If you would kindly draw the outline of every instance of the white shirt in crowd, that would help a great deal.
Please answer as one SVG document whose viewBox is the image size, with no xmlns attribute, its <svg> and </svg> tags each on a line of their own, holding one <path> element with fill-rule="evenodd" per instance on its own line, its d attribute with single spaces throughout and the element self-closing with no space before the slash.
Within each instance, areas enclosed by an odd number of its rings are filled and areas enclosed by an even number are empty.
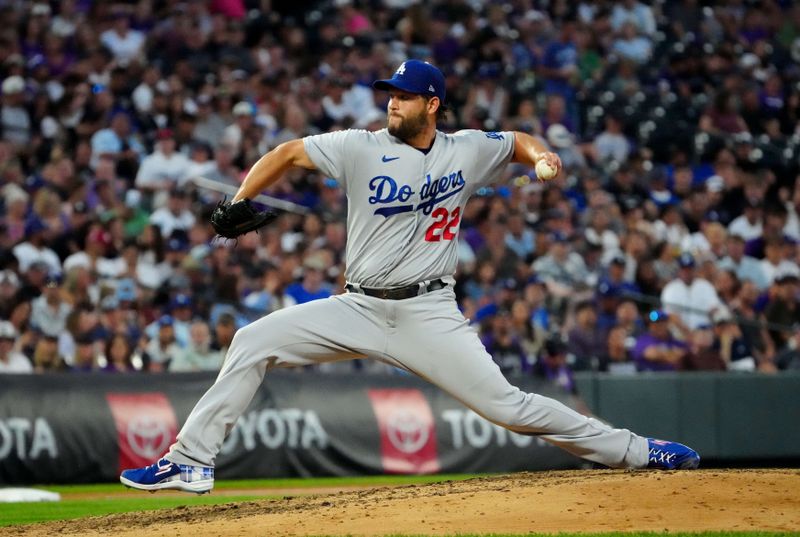
<svg viewBox="0 0 800 537">
<path fill-rule="evenodd" d="M 141 32 L 131 29 L 126 32 L 124 36 L 119 34 L 115 29 L 110 29 L 101 33 L 100 38 L 101 43 L 107 47 L 118 61 L 127 62 L 137 59 L 141 56 L 145 38 Z"/>
<path fill-rule="evenodd" d="M 791 274 L 800 276 L 800 269 L 796 263 L 786 260 L 781 260 L 776 266 L 766 259 L 761 259 L 760 264 L 761 268 L 766 278 L 768 285 L 772 284 L 778 275 Z"/>
<path fill-rule="evenodd" d="M 163 237 L 169 237 L 175 229 L 188 230 L 196 223 L 196 217 L 187 209 L 176 215 L 166 207 L 161 207 L 154 212 L 149 219 L 151 223 L 157 225 L 160 229 Z"/>
<path fill-rule="evenodd" d="M 168 156 L 160 151 L 156 151 L 143 159 L 136 177 L 135 183 L 138 188 L 158 188 L 165 182 L 170 182 L 174 185 L 181 185 L 188 175 L 190 168 L 190 160 L 184 155 L 177 151 Z"/>
<path fill-rule="evenodd" d="M 69 303 L 61 301 L 53 307 L 47 302 L 47 299 L 43 294 L 33 300 L 31 304 L 31 312 L 30 321 L 31 325 L 49 334 L 58 334 L 64 331 L 66 327 L 66 321 L 73 308 Z"/>
<path fill-rule="evenodd" d="M 48 267 L 50 273 L 61 273 L 61 262 L 57 254 L 51 249 L 46 247 L 38 248 L 29 242 L 23 242 L 14 247 L 12 251 L 19 264 L 19 270 L 23 273 L 27 271 L 32 264 L 39 262 L 44 262 Z"/>
<path fill-rule="evenodd" d="M 762 224 L 760 220 L 754 224 L 749 222 L 745 215 L 740 215 L 728 224 L 728 231 L 730 235 L 738 235 L 742 237 L 747 241 L 761 237 L 763 229 Z"/>
<path fill-rule="evenodd" d="M 783 230 L 784 233 L 796 241 L 800 241 L 800 217 L 792 202 L 786 202 L 787 212 L 787 220 Z"/>
<path fill-rule="evenodd" d="M 7 360 L 0 359 L 0 374 L 8 373 L 11 374 L 18 374 L 33 373 L 33 368 L 29 359 L 20 352 L 11 350 L 6 359 Z"/>
<path fill-rule="evenodd" d="M 712 284 L 703 278 L 695 278 L 688 286 L 682 279 L 676 278 L 668 283 L 663 289 L 660 297 L 664 308 L 669 314 L 676 315 L 691 329 L 695 329 L 703 325 L 711 324 L 709 314 L 714 309 L 723 304 Z"/>
<path fill-rule="evenodd" d="M 92 261 L 88 254 L 84 251 L 79 251 L 67 257 L 64 262 L 63 269 L 65 273 L 75 267 L 83 267 L 90 270 L 94 269 L 99 277 L 104 278 L 117 278 L 123 275 L 128 269 L 126 261 L 121 257 L 112 258 L 100 257 L 94 261 L 94 268 L 92 265 Z"/>
</svg>

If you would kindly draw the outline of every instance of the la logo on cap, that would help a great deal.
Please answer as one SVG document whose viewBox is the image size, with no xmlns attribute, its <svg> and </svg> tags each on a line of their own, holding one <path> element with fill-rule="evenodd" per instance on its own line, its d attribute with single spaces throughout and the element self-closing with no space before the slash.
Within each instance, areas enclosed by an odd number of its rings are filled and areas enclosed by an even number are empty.
<svg viewBox="0 0 800 537">
<path fill-rule="evenodd" d="M 433 93 L 435 93 L 435 89 L 434 89 L 433 85 L 429 85 L 429 86 L 428 90 Z"/>
<path fill-rule="evenodd" d="M 398 67 L 395 74 L 399 75 L 403 75 L 405 72 L 405 62 Z"/>
</svg>

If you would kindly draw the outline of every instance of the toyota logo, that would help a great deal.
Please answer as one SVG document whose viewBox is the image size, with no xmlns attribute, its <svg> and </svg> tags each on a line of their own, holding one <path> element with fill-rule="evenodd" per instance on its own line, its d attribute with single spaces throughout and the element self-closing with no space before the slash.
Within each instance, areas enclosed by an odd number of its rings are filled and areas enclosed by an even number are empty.
<svg viewBox="0 0 800 537">
<path fill-rule="evenodd" d="M 398 450 L 404 453 L 411 454 L 418 452 L 428 441 L 430 433 L 427 424 L 415 414 L 403 409 L 396 409 L 389 417 L 387 421 L 387 436 L 392 445 Z"/>
<path fill-rule="evenodd" d="M 161 455 L 169 444 L 170 438 L 169 427 L 165 423 L 147 415 L 135 415 L 129 422 L 127 430 L 127 437 L 128 443 L 134 453 L 139 456 L 146 459 L 153 459 Z"/>
</svg>

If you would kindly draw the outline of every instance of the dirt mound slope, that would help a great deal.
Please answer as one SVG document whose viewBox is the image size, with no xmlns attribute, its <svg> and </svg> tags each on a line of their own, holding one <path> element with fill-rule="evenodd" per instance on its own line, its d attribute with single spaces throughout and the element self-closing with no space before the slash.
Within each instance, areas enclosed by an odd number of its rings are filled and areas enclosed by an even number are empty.
<svg viewBox="0 0 800 537">
<path fill-rule="evenodd" d="M 6 529 L 9 535 L 49 536 L 53 535 L 176 536 L 248 536 L 253 535 L 290 536 L 331 535 L 376 536 L 390 534 L 441 535 L 463 533 L 552 533 L 565 532 L 751 530 L 800 531 L 800 470 L 764 469 L 760 470 L 706 470 L 665 472 L 602 470 L 524 473 L 426 485 L 388 487 L 258 501 L 124 514 Z"/>
</svg>

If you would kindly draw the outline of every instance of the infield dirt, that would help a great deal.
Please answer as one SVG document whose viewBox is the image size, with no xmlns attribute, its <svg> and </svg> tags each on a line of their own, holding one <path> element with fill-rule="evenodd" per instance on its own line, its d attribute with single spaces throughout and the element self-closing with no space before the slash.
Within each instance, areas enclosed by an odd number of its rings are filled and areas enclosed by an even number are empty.
<svg viewBox="0 0 800 537">
<path fill-rule="evenodd" d="M 314 494 L 281 499 L 123 514 L 5 529 L 0 534 L 33 536 L 86 535 L 199 537 L 204 536 L 284 536 L 333 535 L 374 536 L 390 534 L 442 535 L 462 533 L 503 533 L 507 534 L 624 531 L 692 531 L 729 530 L 800 531 L 800 470 L 767 469 L 763 470 L 708 470 L 668 472 L 603 470 L 525 473 L 433 484 L 334 491 L 319 490 Z M 292 492 L 270 489 L 263 492 L 271 495 Z"/>
</svg>

